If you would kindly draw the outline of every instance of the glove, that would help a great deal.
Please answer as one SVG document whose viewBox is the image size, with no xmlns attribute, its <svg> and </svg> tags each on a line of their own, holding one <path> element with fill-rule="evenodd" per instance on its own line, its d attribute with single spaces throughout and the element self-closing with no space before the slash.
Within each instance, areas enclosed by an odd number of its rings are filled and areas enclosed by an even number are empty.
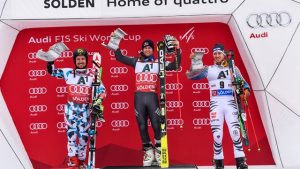
<svg viewBox="0 0 300 169">
<path fill-rule="evenodd" d="M 96 105 L 95 104 L 92 108 L 92 114 L 95 114 L 97 117 L 101 122 L 105 122 L 103 112 L 103 106 L 101 105 L 102 106 Z"/>
<path fill-rule="evenodd" d="M 244 88 L 243 94 L 241 96 L 241 100 L 247 102 L 250 95 L 250 92 L 248 88 L 246 88 L 245 90 Z"/>
<path fill-rule="evenodd" d="M 54 63 L 54 61 L 50 61 L 52 62 L 47 62 L 47 70 L 50 75 L 51 75 L 53 71 L 52 66 Z"/>
</svg>

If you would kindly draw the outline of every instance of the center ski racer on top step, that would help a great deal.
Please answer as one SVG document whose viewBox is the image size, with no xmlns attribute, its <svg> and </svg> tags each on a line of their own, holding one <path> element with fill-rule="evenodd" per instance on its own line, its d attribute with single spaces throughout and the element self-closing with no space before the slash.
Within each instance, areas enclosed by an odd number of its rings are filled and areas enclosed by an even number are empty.
<svg viewBox="0 0 300 169">
<path fill-rule="evenodd" d="M 135 69 L 135 84 L 134 103 L 135 113 L 144 152 L 143 162 L 143 166 L 149 166 L 157 164 L 160 165 L 161 161 L 160 157 L 161 145 L 161 140 L 160 111 L 158 99 L 159 81 L 158 72 L 159 74 L 159 66 L 158 59 L 154 55 L 155 50 L 154 46 L 156 46 L 152 40 L 147 39 L 143 41 L 141 45 L 141 49 L 140 56 L 134 57 L 124 56 L 118 46 L 115 49 L 114 47 L 116 59 L 117 60 Z M 179 67 L 181 60 L 181 52 L 178 40 L 174 38 L 173 43 L 175 47 L 176 58 L 177 60 L 177 66 L 175 58 L 173 62 L 166 62 L 166 70 L 175 70 Z M 148 132 L 148 116 L 150 119 L 151 123 L 154 133 L 154 145 L 153 145 Z M 111 40 L 117 37 L 116 31 L 111 34 Z"/>
</svg>

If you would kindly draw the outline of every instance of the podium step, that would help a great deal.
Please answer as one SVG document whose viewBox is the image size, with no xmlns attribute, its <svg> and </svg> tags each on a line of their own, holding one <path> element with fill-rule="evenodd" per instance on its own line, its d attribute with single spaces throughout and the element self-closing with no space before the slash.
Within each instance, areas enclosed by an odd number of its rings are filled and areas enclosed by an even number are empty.
<svg viewBox="0 0 300 169">
<path fill-rule="evenodd" d="M 105 169 L 158 169 L 161 167 L 157 166 L 144 167 L 142 166 L 110 166 L 102 168 Z M 171 166 L 167 169 L 197 169 L 197 166 L 193 165 L 177 165 L 175 166 Z"/>
</svg>

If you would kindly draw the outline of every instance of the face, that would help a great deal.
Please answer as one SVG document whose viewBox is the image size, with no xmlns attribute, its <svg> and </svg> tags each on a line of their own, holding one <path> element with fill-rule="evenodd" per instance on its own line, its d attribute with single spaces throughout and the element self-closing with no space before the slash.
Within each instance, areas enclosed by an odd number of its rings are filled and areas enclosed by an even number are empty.
<svg viewBox="0 0 300 169">
<path fill-rule="evenodd" d="M 86 60 L 85 56 L 77 56 L 76 59 L 76 67 L 80 68 L 81 69 L 85 68 L 86 66 Z"/>
<path fill-rule="evenodd" d="M 213 53 L 214 60 L 217 65 L 220 65 L 225 58 L 225 56 L 222 52 L 218 51 L 217 51 Z"/>
<path fill-rule="evenodd" d="M 148 57 L 149 56 L 153 55 L 153 49 L 149 46 L 147 46 L 143 48 L 143 51 L 144 55 Z"/>
</svg>

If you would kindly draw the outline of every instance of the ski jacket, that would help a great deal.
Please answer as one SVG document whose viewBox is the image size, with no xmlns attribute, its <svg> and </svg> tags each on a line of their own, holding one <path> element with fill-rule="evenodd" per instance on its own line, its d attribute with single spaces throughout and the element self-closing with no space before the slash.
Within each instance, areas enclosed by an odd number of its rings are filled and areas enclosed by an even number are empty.
<svg viewBox="0 0 300 169">
<path fill-rule="evenodd" d="M 59 78 L 63 78 L 66 82 L 67 101 L 70 103 L 70 102 L 78 104 L 86 104 L 90 103 L 91 96 L 92 92 L 92 83 L 94 79 L 95 71 L 92 69 L 83 69 L 61 68 L 56 68 L 52 63 L 52 69 L 51 76 L 53 76 Z M 105 88 L 103 84 L 101 83 L 96 89 L 97 98 L 102 100 L 106 95 Z"/>
<path fill-rule="evenodd" d="M 209 82 L 210 96 L 212 98 L 233 97 L 233 93 L 232 78 L 230 74 L 230 70 L 228 66 L 224 67 L 219 65 L 214 65 L 208 66 L 204 66 L 203 68 L 195 70 L 191 70 L 193 71 L 187 73 L 187 77 L 188 79 L 197 80 L 205 78 L 207 78 L 208 82 Z M 245 81 L 238 68 L 238 67 L 234 66 L 236 67 L 234 68 L 238 78 L 241 78 L 244 82 L 244 86 L 243 86 L 246 90 L 246 88 L 250 90 L 250 88 L 249 84 Z"/>
<path fill-rule="evenodd" d="M 121 62 L 134 68 L 135 70 L 135 92 L 158 92 L 159 80 L 158 76 L 159 70 L 159 64 L 157 59 L 151 59 L 147 60 L 140 57 L 140 58 L 124 56 L 118 48 L 115 52 L 116 59 Z M 180 49 L 176 49 L 176 57 L 173 62 L 166 62 L 166 70 L 175 70 L 180 67 L 181 57 L 181 53 Z"/>
</svg>

